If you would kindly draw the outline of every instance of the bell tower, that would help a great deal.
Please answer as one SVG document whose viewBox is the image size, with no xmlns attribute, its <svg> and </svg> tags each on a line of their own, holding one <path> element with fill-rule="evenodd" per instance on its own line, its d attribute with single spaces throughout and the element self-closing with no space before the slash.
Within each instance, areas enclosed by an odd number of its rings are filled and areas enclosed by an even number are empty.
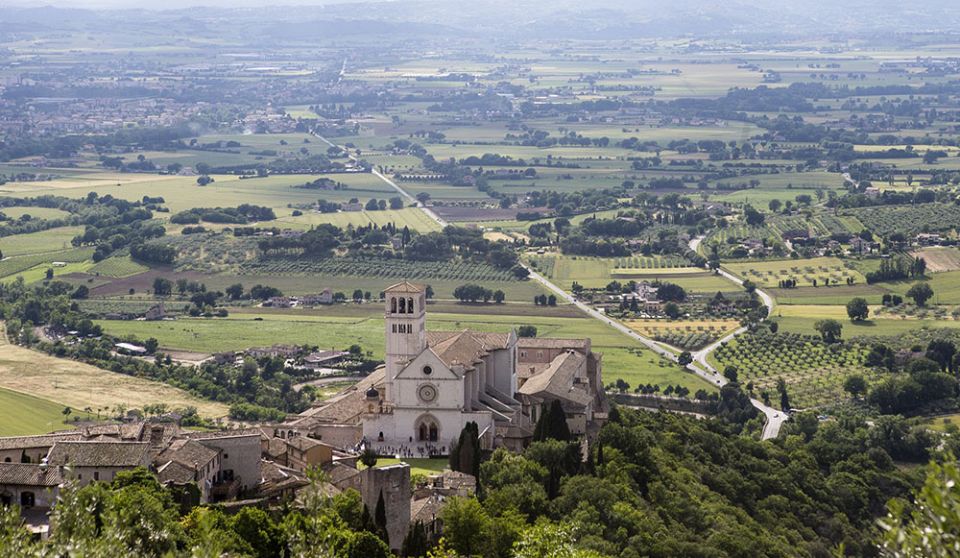
<svg viewBox="0 0 960 558">
<path fill-rule="evenodd" d="M 393 403 L 393 380 L 407 362 L 420 354 L 426 347 L 425 316 L 426 299 L 424 288 L 405 281 L 388 287 L 385 291 L 386 362 L 385 379 L 385 400 L 389 403 Z"/>
</svg>

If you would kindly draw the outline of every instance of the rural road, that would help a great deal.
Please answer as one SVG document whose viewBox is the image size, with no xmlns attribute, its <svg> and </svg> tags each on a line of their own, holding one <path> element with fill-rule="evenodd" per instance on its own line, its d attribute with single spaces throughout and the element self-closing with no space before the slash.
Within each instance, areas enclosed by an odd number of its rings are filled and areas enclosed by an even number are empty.
<svg viewBox="0 0 960 558">
<path fill-rule="evenodd" d="M 746 327 L 740 327 L 700 350 L 692 353 L 695 364 L 719 378 L 719 385 L 724 385 L 727 381 L 708 361 L 708 356 L 720 346 L 746 331 Z M 761 400 L 751 398 L 752 404 L 766 416 L 766 422 L 762 436 L 763 439 L 775 438 L 778 434 L 783 423 L 789 418 L 786 413 L 766 405 Z M 774 299 L 767 293 L 760 289 L 755 289 L 756 293 L 768 309 L 768 315 L 773 313 L 774 306 Z M 721 268 L 717 270 L 719 275 L 736 284 L 742 286 L 743 280 Z M 690 250 L 697 251 L 705 236 L 699 236 L 690 240 L 689 244 Z"/>
<path fill-rule="evenodd" d="M 529 273 L 529 278 L 539 283 L 565 301 L 573 305 L 591 317 L 598 320 L 640 343 L 657 354 L 674 362 L 678 360 L 676 354 L 653 340 L 640 334 L 618 321 L 582 302 L 527 265 L 520 263 Z M 724 341 L 731 339 L 746 329 L 742 328 L 729 334 L 719 341 L 693 355 L 695 360 L 685 367 L 712 385 L 721 386 L 726 383 L 726 379 L 715 370 L 707 361 L 707 355 Z M 762 435 L 762 439 L 774 438 L 779 434 L 780 427 L 787 417 L 781 412 L 765 405 L 759 400 L 751 399 L 752 404 L 766 416 L 766 422 Z M 393 188 L 402 196 L 413 203 L 429 217 L 442 226 L 447 226 L 447 222 L 423 204 L 419 202 L 391 179 L 374 168 L 371 173 Z M 758 289 L 756 291 L 771 312 L 773 307 L 773 299 Z M 725 271 L 720 270 L 721 275 L 739 285 L 742 281 Z M 696 237 L 690 241 L 691 249 L 696 250 L 704 237 Z M 319 134 L 313 134 L 331 147 L 340 147 Z M 351 161 L 358 162 L 356 157 L 346 150 Z"/>
</svg>

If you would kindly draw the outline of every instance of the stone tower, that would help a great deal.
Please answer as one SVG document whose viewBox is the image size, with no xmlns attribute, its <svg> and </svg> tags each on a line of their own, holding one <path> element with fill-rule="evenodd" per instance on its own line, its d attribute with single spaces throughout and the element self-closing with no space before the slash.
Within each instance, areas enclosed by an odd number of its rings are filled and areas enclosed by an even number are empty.
<svg viewBox="0 0 960 558">
<path fill-rule="evenodd" d="M 422 287 L 405 281 L 389 287 L 385 290 L 386 363 L 384 400 L 393 404 L 393 380 L 409 360 L 415 358 L 426 348 L 425 311 L 426 302 L 425 291 Z"/>
</svg>

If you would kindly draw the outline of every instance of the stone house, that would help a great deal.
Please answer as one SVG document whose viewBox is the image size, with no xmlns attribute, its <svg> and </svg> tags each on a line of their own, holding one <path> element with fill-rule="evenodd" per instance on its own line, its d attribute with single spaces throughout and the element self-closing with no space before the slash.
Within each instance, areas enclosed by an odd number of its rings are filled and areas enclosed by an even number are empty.
<svg viewBox="0 0 960 558">
<path fill-rule="evenodd" d="M 151 447 L 149 443 L 141 442 L 106 441 L 61 441 L 54 444 L 45 460 L 48 466 L 71 468 L 71 474 L 83 487 L 93 481 L 111 482 L 118 472 L 141 467 L 149 467 L 151 463 Z"/>
<path fill-rule="evenodd" d="M 304 472 L 311 468 L 333 462 L 333 454 L 334 448 L 317 440 L 304 436 L 296 436 L 285 440 L 286 448 L 286 465 L 291 468 L 298 471 Z"/>
</svg>

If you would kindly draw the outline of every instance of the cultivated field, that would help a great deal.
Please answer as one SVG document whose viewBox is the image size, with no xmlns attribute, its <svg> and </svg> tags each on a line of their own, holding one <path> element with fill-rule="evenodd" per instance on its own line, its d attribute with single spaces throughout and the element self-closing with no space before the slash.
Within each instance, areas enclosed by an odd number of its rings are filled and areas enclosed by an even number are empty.
<svg viewBox="0 0 960 558">
<path fill-rule="evenodd" d="M 107 333 L 121 336 L 132 335 L 140 339 L 156 337 L 164 348 L 206 353 L 243 349 L 282 343 L 344 348 L 357 343 L 377 358 L 383 358 L 384 342 L 383 320 L 380 303 L 356 306 L 335 307 L 313 311 L 293 312 L 233 313 L 227 319 L 182 319 L 158 322 L 130 321 L 98 321 Z M 506 332 L 520 325 L 535 325 L 538 330 L 538 337 L 591 338 L 594 349 L 604 354 L 604 382 L 611 383 L 620 377 L 635 387 L 641 383 L 683 385 L 693 390 L 710 387 L 690 373 L 648 351 L 641 349 L 629 338 L 595 320 L 584 317 L 550 317 L 505 304 L 501 314 L 470 313 L 473 307 L 469 305 L 447 305 L 448 309 L 459 313 L 435 312 L 432 308 L 428 317 L 428 328 L 434 330 L 459 330 L 466 329 Z M 347 309 L 351 315 L 343 315 L 341 308 Z"/>
<path fill-rule="evenodd" d="M 569 290 L 575 281 L 586 288 L 602 288 L 614 280 L 624 283 L 631 280 L 638 281 L 665 281 L 679 284 L 685 288 L 695 291 L 711 292 L 736 290 L 733 284 L 700 268 L 690 267 L 690 263 L 684 258 L 676 256 L 636 256 L 628 258 L 605 258 L 578 256 L 550 255 L 527 256 L 528 262 L 536 269 L 558 284 Z"/>
<path fill-rule="evenodd" d="M 693 350 L 701 348 L 730 332 L 736 330 L 740 325 L 737 320 L 708 320 L 696 321 L 656 319 L 644 319 L 640 320 L 628 320 L 624 323 L 640 334 L 682 349 Z"/>
<path fill-rule="evenodd" d="M 927 247 L 909 253 L 913 257 L 918 257 L 924 259 L 926 263 L 926 268 L 928 272 L 936 273 L 960 270 L 960 249 L 952 247 Z"/>
<path fill-rule="evenodd" d="M 798 287 L 813 286 L 827 286 L 826 281 L 839 286 L 847 286 L 846 279 L 851 278 L 858 284 L 865 284 L 865 278 L 861 273 L 853 269 L 849 269 L 840 258 L 828 257 L 793 260 L 770 260 L 730 263 L 724 265 L 729 271 L 762 287 L 770 287 L 777 288 L 781 280 L 795 280 Z"/>
<path fill-rule="evenodd" d="M 70 248 L 72 239 L 79 234 L 83 234 L 83 227 L 61 227 L 33 233 L 4 237 L 0 238 L 0 249 L 5 257 L 37 254 L 62 250 Z"/>
<path fill-rule="evenodd" d="M 850 398 L 842 390 L 843 381 L 850 375 L 856 373 L 861 374 L 870 381 L 876 379 L 876 374 L 860 364 L 868 349 L 859 345 L 842 345 L 828 346 L 807 334 L 785 333 L 759 335 L 747 334 L 738 337 L 711 355 L 711 361 L 720 371 L 730 364 L 738 369 L 739 380 L 744 386 L 752 383 L 755 396 L 762 397 L 763 392 L 767 392 L 774 406 L 778 406 L 779 396 L 775 388 L 778 379 L 782 379 L 786 384 L 792 407 L 799 408 L 843 403 Z"/>
<path fill-rule="evenodd" d="M 121 405 L 131 408 L 140 408 L 145 405 L 161 402 L 167 403 L 172 408 L 194 406 L 202 416 L 213 418 L 225 416 L 228 408 L 223 404 L 206 401 L 164 384 L 108 371 L 71 360 L 60 359 L 10 344 L 4 339 L 0 339 L 0 388 L 31 395 L 58 403 L 60 410 L 64 405 L 76 409 L 105 407 L 114 408 Z"/>
<path fill-rule="evenodd" d="M 86 418 L 86 413 L 79 409 L 71 409 L 70 415 L 63 415 L 65 406 L 52 401 L 6 389 L 0 387 L 0 436 L 17 436 L 39 434 L 70 428 L 65 421 L 77 417 Z"/>
</svg>

